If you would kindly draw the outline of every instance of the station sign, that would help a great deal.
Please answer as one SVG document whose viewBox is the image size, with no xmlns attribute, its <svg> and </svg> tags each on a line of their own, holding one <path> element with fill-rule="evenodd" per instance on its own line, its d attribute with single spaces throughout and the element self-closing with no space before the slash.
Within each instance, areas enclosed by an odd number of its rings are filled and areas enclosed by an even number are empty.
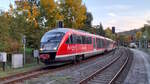
<svg viewBox="0 0 150 84">
<path fill-rule="evenodd" d="M 33 52 L 34 56 L 35 57 L 39 57 L 39 50 L 34 50 L 34 54 Z"/>
<path fill-rule="evenodd" d="M 0 52 L 0 62 L 6 62 L 7 60 L 7 54 L 4 52 Z"/>
</svg>

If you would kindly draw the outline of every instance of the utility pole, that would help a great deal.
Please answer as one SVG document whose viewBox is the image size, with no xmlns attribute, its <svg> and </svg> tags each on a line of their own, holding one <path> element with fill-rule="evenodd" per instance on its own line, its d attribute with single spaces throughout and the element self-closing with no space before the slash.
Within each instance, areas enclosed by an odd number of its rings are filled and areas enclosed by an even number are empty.
<svg viewBox="0 0 150 84">
<path fill-rule="evenodd" d="M 26 60 L 26 52 L 25 54 L 26 48 L 26 36 L 24 35 L 22 39 L 24 50 L 23 60 L 23 64 L 24 66 L 26 62 L 25 58 Z"/>
</svg>

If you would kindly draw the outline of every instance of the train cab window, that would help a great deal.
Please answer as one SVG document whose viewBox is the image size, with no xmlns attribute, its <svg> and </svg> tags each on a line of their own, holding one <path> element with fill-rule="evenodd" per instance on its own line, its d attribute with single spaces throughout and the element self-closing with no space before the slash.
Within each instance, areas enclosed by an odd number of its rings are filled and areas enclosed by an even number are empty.
<svg viewBox="0 0 150 84">
<path fill-rule="evenodd" d="M 49 32 L 47 33 L 42 37 L 41 42 L 55 43 L 60 43 L 60 42 L 65 34 L 62 32 Z"/>
</svg>

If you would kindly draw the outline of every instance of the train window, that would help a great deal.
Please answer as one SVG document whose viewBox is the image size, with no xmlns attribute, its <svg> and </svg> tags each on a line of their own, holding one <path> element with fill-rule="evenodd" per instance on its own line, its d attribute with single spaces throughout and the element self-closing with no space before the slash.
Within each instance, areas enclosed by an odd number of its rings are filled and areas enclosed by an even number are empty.
<svg viewBox="0 0 150 84">
<path fill-rule="evenodd" d="M 86 35 L 85 40 L 85 44 L 88 44 L 88 37 Z"/>
<path fill-rule="evenodd" d="M 100 39 L 101 43 L 101 48 L 103 48 L 104 42 L 103 44 L 103 39 Z"/>
<path fill-rule="evenodd" d="M 92 38 L 90 37 L 88 37 L 88 44 L 91 44 L 92 42 Z"/>
<path fill-rule="evenodd" d="M 98 48 L 100 48 L 100 43 L 98 38 L 96 38 L 97 49 Z"/>
<path fill-rule="evenodd" d="M 109 47 L 110 43 L 111 42 L 107 40 L 107 47 Z"/>
<path fill-rule="evenodd" d="M 77 43 L 76 38 L 78 37 L 74 34 L 73 34 L 71 35 L 70 35 L 66 42 L 68 44 L 76 44 Z"/>
<path fill-rule="evenodd" d="M 101 43 L 102 46 L 100 47 L 104 48 L 104 39 L 102 39 L 102 45 Z"/>
<path fill-rule="evenodd" d="M 86 41 L 85 38 L 86 40 L 85 36 L 82 36 L 82 44 L 86 44 Z"/>
<path fill-rule="evenodd" d="M 106 49 L 108 46 L 108 41 L 106 39 L 105 41 L 106 45 L 105 43 L 106 47 L 105 45 Z"/>
<path fill-rule="evenodd" d="M 96 38 L 97 49 L 98 48 L 103 48 L 103 40 L 98 38 Z"/>
<path fill-rule="evenodd" d="M 97 37 L 96 40 L 97 49 L 98 47 L 99 43 L 98 45 L 99 42 Z"/>
<path fill-rule="evenodd" d="M 104 38 L 102 41 L 102 48 L 106 47 L 104 46 L 105 44 Z"/>
<path fill-rule="evenodd" d="M 81 36 L 74 34 L 70 35 L 71 36 L 67 39 L 66 43 L 69 44 L 92 44 L 92 38 L 91 37 Z M 69 42 L 69 40 L 70 40 L 70 41 Z"/>
<path fill-rule="evenodd" d="M 42 37 L 41 42 L 45 42 L 54 43 L 59 43 L 65 34 L 62 32 L 49 32 L 47 33 Z"/>
<path fill-rule="evenodd" d="M 90 37 L 85 36 L 84 39 L 84 44 L 92 44 L 92 38 Z"/>
<path fill-rule="evenodd" d="M 81 36 L 77 35 L 77 39 L 76 37 L 77 41 L 77 44 L 81 44 L 82 42 Z"/>
<path fill-rule="evenodd" d="M 77 42 L 77 35 L 75 34 L 73 34 L 73 44 L 76 44 Z"/>
<path fill-rule="evenodd" d="M 72 44 L 73 43 L 73 39 L 72 35 L 70 35 L 66 42 L 68 44 Z"/>
</svg>

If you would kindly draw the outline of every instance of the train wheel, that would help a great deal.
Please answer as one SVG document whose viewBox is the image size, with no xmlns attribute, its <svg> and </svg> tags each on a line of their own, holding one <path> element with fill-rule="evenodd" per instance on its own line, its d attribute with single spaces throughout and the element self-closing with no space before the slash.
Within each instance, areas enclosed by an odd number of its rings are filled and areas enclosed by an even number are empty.
<svg viewBox="0 0 150 84">
<path fill-rule="evenodd" d="M 76 55 L 75 58 L 76 61 L 79 62 L 81 61 L 81 56 L 80 55 Z"/>
<path fill-rule="evenodd" d="M 72 62 L 74 64 L 78 63 L 77 62 L 77 56 L 74 56 Z"/>
<path fill-rule="evenodd" d="M 107 48 L 104 52 L 105 53 L 109 52 L 108 51 Z"/>
<path fill-rule="evenodd" d="M 74 55 L 73 63 L 76 64 L 77 62 L 81 62 L 80 61 L 85 59 L 85 56 L 83 55 L 76 55 L 75 57 Z"/>
</svg>

